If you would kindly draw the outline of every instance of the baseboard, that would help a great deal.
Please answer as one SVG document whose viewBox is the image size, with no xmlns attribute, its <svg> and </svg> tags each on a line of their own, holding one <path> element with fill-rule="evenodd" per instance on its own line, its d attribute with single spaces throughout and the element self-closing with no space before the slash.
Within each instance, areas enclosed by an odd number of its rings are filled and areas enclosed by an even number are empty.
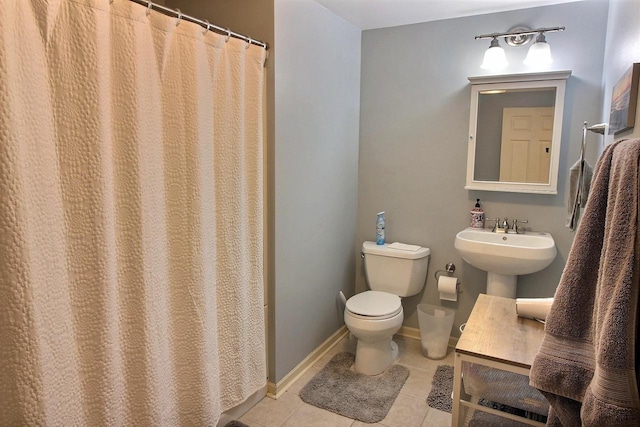
<svg viewBox="0 0 640 427">
<path fill-rule="evenodd" d="M 344 324 L 333 334 L 322 343 L 277 383 L 269 382 L 267 388 L 267 396 L 277 399 L 283 395 L 290 386 L 310 369 L 313 365 L 333 348 L 342 338 L 348 334 L 348 330 Z"/>
<path fill-rule="evenodd" d="M 398 331 L 397 335 L 403 336 L 403 337 L 415 339 L 420 340 L 421 338 L 419 329 L 405 326 L 402 326 L 400 330 Z"/>
<path fill-rule="evenodd" d="M 397 334 L 404 337 L 414 339 L 421 340 L 420 329 L 404 326 L 403 325 Z M 448 346 L 455 349 L 459 338 L 450 336 L 448 342 Z"/>
</svg>

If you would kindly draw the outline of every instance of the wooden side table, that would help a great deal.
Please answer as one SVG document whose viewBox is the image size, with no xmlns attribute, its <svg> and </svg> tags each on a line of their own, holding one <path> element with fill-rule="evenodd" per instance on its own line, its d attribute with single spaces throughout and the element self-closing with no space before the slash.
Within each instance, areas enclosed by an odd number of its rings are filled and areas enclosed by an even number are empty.
<svg viewBox="0 0 640 427">
<path fill-rule="evenodd" d="M 518 374 L 524 375 L 528 377 L 533 360 L 539 349 L 544 335 L 544 326 L 539 322 L 518 317 L 516 311 L 515 300 L 511 299 L 481 294 L 478 298 L 455 349 L 452 422 L 452 426 L 460 426 L 465 419 L 470 410 L 482 411 L 530 425 L 545 426 L 543 423 L 480 405 L 471 401 L 471 397 L 464 392 L 462 382 L 462 362 L 467 362 Z"/>
</svg>

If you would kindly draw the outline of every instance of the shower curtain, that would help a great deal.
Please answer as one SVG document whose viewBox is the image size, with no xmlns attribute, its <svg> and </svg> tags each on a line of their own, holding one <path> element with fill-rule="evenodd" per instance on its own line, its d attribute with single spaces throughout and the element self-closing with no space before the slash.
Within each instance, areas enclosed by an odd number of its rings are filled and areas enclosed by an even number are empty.
<svg viewBox="0 0 640 427">
<path fill-rule="evenodd" d="M 262 100 L 264 49 L 233 38 L 204 31 L 202 27 L 167 16 L 125 0 L 5 0 L 0 7 L 0 425 L 101 426 L 135 426 L 215 425 L 221 413 L 246 399 L 266 384 L 263 290 Z"/>
</svg>

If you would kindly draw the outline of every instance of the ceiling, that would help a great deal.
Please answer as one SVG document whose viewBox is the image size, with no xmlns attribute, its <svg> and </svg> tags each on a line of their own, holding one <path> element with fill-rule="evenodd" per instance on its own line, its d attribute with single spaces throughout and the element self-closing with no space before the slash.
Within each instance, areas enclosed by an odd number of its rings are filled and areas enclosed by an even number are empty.
<svg viewBox="0 0 640 427">
<path fill-rule="evenodd" d="M 363 30 L 390 27 L 451 18 L 483 14 L 571 2 L 581 0 L 314 0 L 332 12 Z"/>
</svg>

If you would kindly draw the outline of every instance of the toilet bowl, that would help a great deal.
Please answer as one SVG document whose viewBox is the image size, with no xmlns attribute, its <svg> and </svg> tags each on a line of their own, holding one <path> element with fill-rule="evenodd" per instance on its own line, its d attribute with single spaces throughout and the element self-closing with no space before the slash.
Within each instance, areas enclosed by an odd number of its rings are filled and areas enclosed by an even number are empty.
<svg viewBox="0 0 640 427">
<path fill-rule="evenodd" d="M 394 362 L 398 355 L 398 346 L 392 340 L 393 335 L 401 328 L 404 318 L 403 311 L 399 297 L 389 293 L 374 291 L 366 291 L 349 299 L 345 308 L 344 319 L 346 326 L 357 339 L 355 370 L 366 375 L 376 375 L 381 373 Z"/>
<path fill-rule="evenodd" d="M 424 286 L 428 264 L 429 249 L 417 246 L 388 244 L 378 245 L 374 242 L 364 242 L 362 252 L 365 262 L 365 270 L 367 282 L 371 290 L 355 295 L 347 300 L 345 305 L 344 320 L 347 327 L 357 339 L 355 370 L 366 375 L 376 375 L 381 373 L 391 365 L 398 356 L 398 346 L 392 340 L 393 335 L 400 330 L 404 319 L 401 298 L 417 294 Z"/>
</svg>

